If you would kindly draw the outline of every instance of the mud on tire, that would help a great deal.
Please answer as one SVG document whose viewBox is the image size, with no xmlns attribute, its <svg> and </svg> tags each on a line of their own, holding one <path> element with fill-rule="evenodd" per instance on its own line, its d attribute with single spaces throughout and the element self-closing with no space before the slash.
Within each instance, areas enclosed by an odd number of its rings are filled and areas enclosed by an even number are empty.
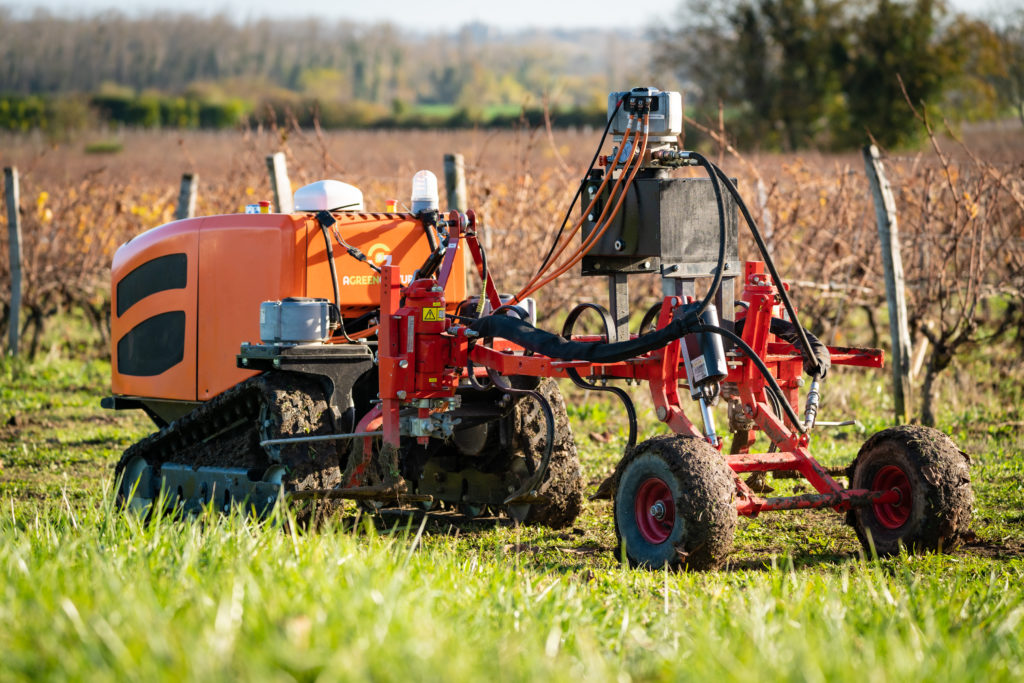
<svg viewBox="0 0 1024 683">
<path fill-rule="evenodd" d="M 553 452 L 545 479 L 538 491 L 551 501 L 543 504 L 532 504 L 523 520 L 525 524 L 546 526 L 557 529 L 571 525 L 581 512 L 583 501 L 583 482 L 580 464 L 564 401 L 555 380 L 546 378 L 541 380 L 536 389 L 550 404 L 555 419 Z M 538 464 L 543 455 L 546 435 L 545 415 L 534 399 L 526 398 L 519 401 L 512 417 L 513 431 L 518 448 Z"/>
<path fill-rule="evenodd" d="M 220 467 L 243 468 L 263 471 L 278 463 L 287 469 L 283 482 L 288 491 L 334 487 L 339 482 L 344 455 L 333 441 L 285 445 L 273 460 L 259 444 L 262 438 L 272 438 L 326 434 L 335 431 L 328 403 L 328 393 L 321 379 L 315 376 L 289 372 L 269 372 L 246 380 L 197 408 L 165 428 L 128 448 L 115 468 L 118 502 L 123 504 L 134 483 L 123 476 L 130 464 L 143 460 L 155 468 L 168 461 L 193 467 Z M 328 512 L 338 505 L 333 501 L 321 501 L 296 506 L 297 517 L 304 520 L 310 517 L 313 509 Z"/>
<path fill-rule="evenodd" d="M 937 551 L 944 552 L 956 549 L 970 525 L 974 498 L 970 483 L 969 467 L 970 459 L 944 434 L 935 429 L 914 425 L 903 425 L 878 432 L 865 442 L 849 469 L 851 488 L 876 490 L 895 489 L 901 492 L 901 501 L 895 504 L 876 504 L 849 510 L 846 521 L 853 526 L 866 552 L 884 556 L 896 555 L 902 546 L 913 552 Z"/>
<path fill-rule="evenodd" d="M 703 439 L 671 435 L 656 437 L 637 445 L 620 463 L 615 474 L 614 513 L 618 552 L 623 552 L 630 566 L 653 569 L 665 567 L 704 570 L 714 569 L 722 565 L 732 548 L 737 516 L 732 500 L 736 488 L 731 472 L 719 453 Z"/>
</svg>

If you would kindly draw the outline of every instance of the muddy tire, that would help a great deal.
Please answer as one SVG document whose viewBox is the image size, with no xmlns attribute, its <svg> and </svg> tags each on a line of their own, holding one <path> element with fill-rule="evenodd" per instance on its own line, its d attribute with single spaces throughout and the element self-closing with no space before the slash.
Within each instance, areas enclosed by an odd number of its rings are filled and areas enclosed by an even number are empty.
<svg viewBox="0 0 1024 683">
<path fill-rule="evenodd" d="M 914 425 L 904 425 L 880 431 L 865 442 L 850 468 L 851 489 L 887 490 L 896 488 L 902 496 L 898 503 L 877 504 L 851 509 L 846 519 L 854 528 L 866 552 L 884 556 L 896 555 L 903 546 L 910 552 L 951 551 L 959 545 L 970 524 L 974 499 L 970 483 L 969 468 L 970 459 L 944 434 L 932 428 Z"/>
<path fill-rule="evenodd" d="M 541 525 L 556 529 L 564 528 L 572 524 L 581 513 L 583 502 L 583 479 L 577 452 L 564 401 L 555 380 L 544 378 L 535 389 L 550 403 L 555 420 L 553 452 L 545 479 L 539 488 L 539 493 L 549 499 L 548 503 L 530 505 L 525 515 L 516 514 L 520 511 L 509 511 L 510 515 L 528 525 Z M 538 464 L 543 455 L 546 436 L 545 416 L 537 402 L 529 398 L 523 398 L 516 406 L 512 422 L 515 441 L 520 451 Z"/>
<path fill-rule="evenodd" d="M 737 513 L 732 501 L 735 487 L 731 471 L 719 453 L 703 439 L 671 435 L 657 437 L 637 445 L 620 463 L 615 474 L 614 515 L 619 552 L 623 553 L 630 566 L 651 569 L 666 567 L 694 570 L 708 570 L 720 567 L 732 549 Z"/>
</svg>

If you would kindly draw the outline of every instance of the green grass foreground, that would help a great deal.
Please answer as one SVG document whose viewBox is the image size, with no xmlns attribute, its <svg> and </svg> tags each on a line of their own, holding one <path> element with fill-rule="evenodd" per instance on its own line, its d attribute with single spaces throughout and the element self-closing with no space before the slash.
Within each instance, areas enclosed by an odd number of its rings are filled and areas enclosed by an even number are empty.
<svg viewBox="0 0 1024 683">
<path fill-rule="evenodd" d="M 237 513 L 186 520 L 163 518 L 147 524 L 114 509 L 108 480 L 119 452 L 151 429 L 140 416 L 106 414 L 97 407 L 110 367 L 104 363 L 42 363 L 30 366 L 5 363 L 0 373 L 0 680 L 566 680 L 958 680 L 1024 680 L 1023 452 L 1014 414 L 948 416 L 947 430 L 974 456 L 975 542 L 954 555 L 866 559 L 839 515 L 831 512 L 779 513 L 740 522 L 734 559 L 726 570 L 699 575 L 625 570 L 616 562 L 610 505 L 591 502 L 574 528 L 557 532 L 438 515 L 390 517 L 375 524 L 350 512 L 314 530 L 291 532 L 287 509 L 262 524 Z M 603 432 L 619 410 L 611 404 L 581 403 L 571 410 L 588 480 L 597 481 L 621 451 L 622 431 Z M 829 463 L 848 462 L 865 436 L 853 432 L 820 448 Z M 779 479 L 772 486 L 792 491 L 793 482 Z"/>
</svg>

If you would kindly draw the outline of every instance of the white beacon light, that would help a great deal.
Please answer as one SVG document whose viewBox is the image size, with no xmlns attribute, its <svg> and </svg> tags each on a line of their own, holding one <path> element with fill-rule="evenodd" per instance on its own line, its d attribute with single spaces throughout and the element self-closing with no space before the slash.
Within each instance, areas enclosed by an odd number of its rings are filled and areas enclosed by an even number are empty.
<svg viewBox="0 0 1024 683">
<path fill-rule="evenodd" d="M 413 214 L 426 210 L 437 210 L 439 206 L 438 184 L 436 175 L 428 170 L 419 170 L 412 178 L 411 210 Z"/>
</svg>

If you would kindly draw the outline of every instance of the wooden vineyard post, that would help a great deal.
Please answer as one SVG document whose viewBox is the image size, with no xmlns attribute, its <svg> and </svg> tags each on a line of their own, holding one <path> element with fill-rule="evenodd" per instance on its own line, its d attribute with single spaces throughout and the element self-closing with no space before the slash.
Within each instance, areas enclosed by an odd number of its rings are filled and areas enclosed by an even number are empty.
<svg viewBox="0 0 1024 683">
<path fill-rule="evenodd" d="M 464 157 L 460 154 L 444 154 L 444 169 L 448 210 L 454 209 L 464 214 L 467 209 L 466 185 L 465 176 Z"/>
<path fill-rule="evenodd" d="M 195 214 L 197 193 L 198 175 L 191 173 L 185 173 L 182 177 L 178 202 L 175 217 L 178 220 L 189 218 L 193 218 Z"/>
<path fill-rule="evenodd" d="M 462 154 L 444 154 L 444 166 L 445 184 L 448 210 L 454 209 L 464 214 L 468 208 L 464 158 Z M 489 230 L 485 229 L 480 231 L 480 239 L 485 252 L 491 249 L 491 236 Z M 478 216 L 478 228 L 482 226 L 481 217 Z"/>
<path fill-rule="evenodd" d="M 884 271 L 892 348 L 891 361 L 893 375 L 895 414 L 897 422 L 908 423 L 911 401 L 910 367 L 911 363 L 911 348 L 906 308 L 904 275 L 900 251 L 898 226 L 895 201 L 880 158 L 879 151 L 875 145 L 868 145 L 862 149 L 868 178 L 871 185 L 876 214 Z"/>
<path fill-rule="evenodd" d="M 286 159 L 284 153 L 280 152 L 266 156 L 266 161 L 270 178 L 273 195 L 274 213 L 292 213 L 294 209 L 294 202 L 287 170 Z"/>
<path fill-rule="evenodd" d="M 4 171 L 5 183 L 5 192 L 8 222 L 9 250 L 11 293 L 9 319 L 9 354 L 17 357 L 19 350 L 19 316 L 22 294 L 21 244 L 20 203 L 20 197 L 18 172 L 16 167 L 5 167 Z"/>
</svg>

